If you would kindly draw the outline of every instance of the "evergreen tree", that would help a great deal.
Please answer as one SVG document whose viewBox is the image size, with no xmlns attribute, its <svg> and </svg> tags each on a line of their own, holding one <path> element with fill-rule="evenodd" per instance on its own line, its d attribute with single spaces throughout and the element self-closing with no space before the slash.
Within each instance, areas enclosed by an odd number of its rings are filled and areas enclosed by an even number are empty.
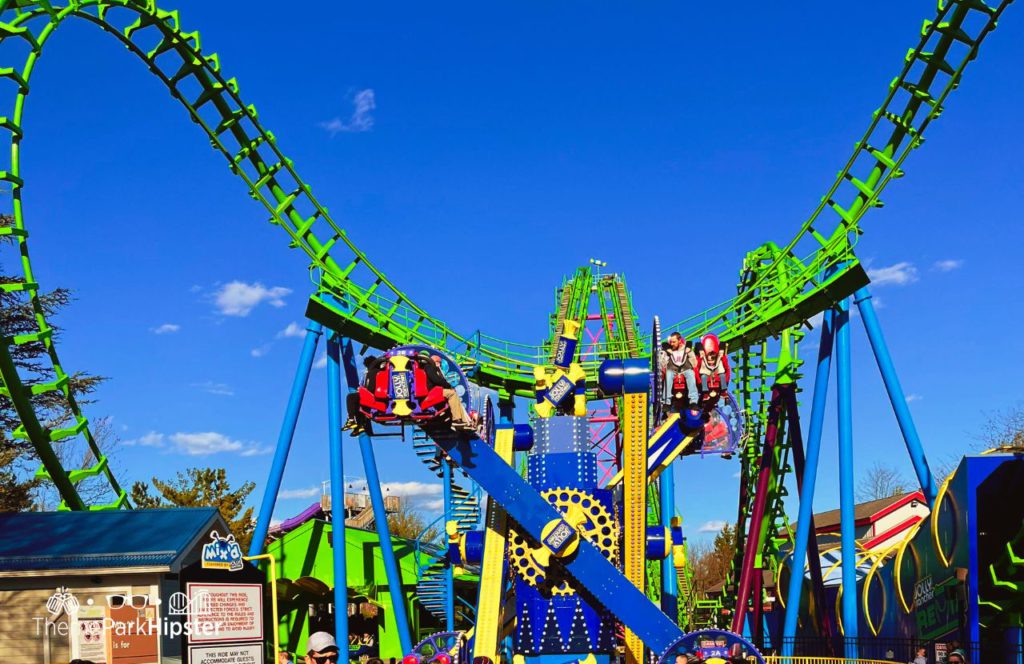
<svg viewBox="0 0 1024 664">
<path fill-rule="evenodd" d="M 131 502 L 139 508 L 176 507 L 217 507 L 219 511 L 244 551 L 248 550 L 254 528 L 253 507 L 246 507 L 246 501 L 255 488 L 254 482 L 244 482 L 238 489 L 232 489 L 225 468 L 190 468 L 178 472 L 175 478 L 167 481 L 152 478 L 152 484 L 159 495 L 150 494 L 150 486 L 143 482 L 134 483 L 131 490 Z"/>
</svg>

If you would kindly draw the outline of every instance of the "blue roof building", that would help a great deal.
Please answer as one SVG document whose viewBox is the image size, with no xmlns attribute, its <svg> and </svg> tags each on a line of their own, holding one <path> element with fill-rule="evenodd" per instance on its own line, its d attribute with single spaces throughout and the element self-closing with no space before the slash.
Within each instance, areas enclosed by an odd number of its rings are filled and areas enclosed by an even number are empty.
<svg viewBox="0 0 1024 664">
<path fill-rule="evenodd" d="M 209 533 L 215 529 L 226 535 L 227 526 L 214 507 L 72 512 L 42 512 L 0 513 L 0 531 L 7 534 L 0 542 L 0 573 L 75 572 L 99 572 L 146 569 L 173 572 L 198 559 L 197 546 L 209 538 Z"/>
<path fill-rule="evenodd" d="M 40 513 L 0 513 L 0 606 L 4 606 L 4 620 L 0 622 L 0 650 L 6 661 L 62 664 L 78 657 L 92 662 L 144 664 L 182 664 L 194 647 L 179 634 L 172 636 L 164 631 L 171 621 L 180 627 L 188 618 L 172 608 L 190 596 L 190 581 L 234 584 L 262 574 L 247 565 L 245 571 L 206 569 L 200 562 L 214 532 L 226 537 L 229 527 L 215 508 L 169 508 L 165 509 Z M 103 620 L 157 624 L 158 630 L 121 637 L 103 625 Z"/>
</svg>

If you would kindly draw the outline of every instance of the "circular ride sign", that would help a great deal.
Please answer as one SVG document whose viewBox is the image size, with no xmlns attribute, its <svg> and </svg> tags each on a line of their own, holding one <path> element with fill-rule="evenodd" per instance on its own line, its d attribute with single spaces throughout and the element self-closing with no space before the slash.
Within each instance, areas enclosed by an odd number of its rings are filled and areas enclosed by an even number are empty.
<svg viewBox="0 0 1024 664">
<path fill-rule="evenodd" d="M 765 664 L 765 660 L 754 645 L 738 634 L 725 630 L 707 629 L 688 633 L 666 650 L 660 659 L 658 664 L 690 664 L 698 662 L 709 664 L 735 664 L 750 662 L 760 664 Z"/>
</svg>

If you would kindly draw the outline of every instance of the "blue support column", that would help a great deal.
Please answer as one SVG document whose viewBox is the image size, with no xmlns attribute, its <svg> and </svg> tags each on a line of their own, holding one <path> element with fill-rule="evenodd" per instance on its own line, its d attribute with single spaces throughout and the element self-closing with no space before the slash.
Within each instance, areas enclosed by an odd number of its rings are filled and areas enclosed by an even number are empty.
<svg viewBox="0 0 1024 664">
<path fill-rule="evenodd" d="M 342 442 L 342 402 L 339 339 L 335 333 L 330 333 L 327 342 L 327 369 L 331 491 L 334 589 L 335 640 L 344 647 L 348 640 L 346 537 L 344 511 L 344 472 Z"/>
<path fill-rule="evenodd" d="M 878 366 L 920 485 L 929 505 L 933 506 L 937 493 L 937 486 L 930 469 L 917 431 L 873 306 L 870 291 L 865 287 L 858 290 L 854 295 L 854 300 L 857 305 Z"/>
<path fill-rule="evenodd" d="M 453 495 L 452 484 L 452 466 L 448 461 L 442 460 L 444 511 L 445 511 L 445 529 L 449 521 L 454 521 Z M 446 631 L 454 631 L 454 604 L 455 600 L 454 593 L 454 579 L 453 566 L 449 563 L 445 571 L 445 585 L 446 589 L 445 608 Z"/>
<path fill-rule="evenodd" d="M 669 555 L 661 562 L 662 594 L 661 599 L 662 611 L 676 622 L 678 619 L 678 613 L 677 582 L 673 560 L 672 546 L 669 546 Z M 665 528 L 671 528 L 671 521 L 675 513 L 674 482 L 674 464 L 670 464 L 666 470 L 660 476 L 660 505 L 662 524 Z"/>
<path fill-rule="evenodd" d="M 857 572 L 853 459 L 852 401 L 851 366 L 851 350 L 849 324 L 849 298 L 839 302 L 836 329 L 837 378 L 839 458 L 842 571 L 842 618 L 846 659 L 858 659 L 858 623 L 856 573 Z"/>
<path fill-rule="evenodd" d="M 413 645 L 410 634 L 410 628 L 406 607 L 406 600 L 401 577 L 401 572 L 397 564 L 388 525 L 378 472 L 370 436 L 364 433 L 358 437 L 377 531 L 391 599 L 391 605 L 396 621 L 399 639 L 404 653 L 411 653 Z"/>
<path fill-rule="evenodd" d="M 410 626 L 406 605 L 406 598 L 401 577 L 401 571 L 397 564 L 388 524 L 377 466 L 370 436 L 363 432 L 358 438 L 370 498 L 391 600 L 391 605 L 394 615 L 400 643 L 404 653 L 411 653 L 413 645 L 410 634 Z M 349 392 L 358 390 L 358 376 L 351 341 L 346 339 L 343 343 L 343 360 Z"/>
<path fill-rule="evenodd" d="M 813 514 L 813 500 L 820 453 L 820 446 L 830 377 L 833 343 L 833 310 L 829 309 L 823 313 L 812 404 L 803 475 L 800 494 L 799 513 L 795 538 L 790 579 L 787 595 L 785 616 L 782 637 L 782 653 L 784 657 L 792 657 L 794 653 L 794 639 L 796 635 L 804 576 L 803 572 L 807 551 Z"/>
<path fill-rule="evenodd" d="M 248 556 L 257 556 L 262 554 L 290 449 L 319 339 L 322 333 L 322 325 L 309 320 L 306 335 L 290 393 L 284 419 L 280 430 L 276 448 L 250 547 Z"/>
</svg>

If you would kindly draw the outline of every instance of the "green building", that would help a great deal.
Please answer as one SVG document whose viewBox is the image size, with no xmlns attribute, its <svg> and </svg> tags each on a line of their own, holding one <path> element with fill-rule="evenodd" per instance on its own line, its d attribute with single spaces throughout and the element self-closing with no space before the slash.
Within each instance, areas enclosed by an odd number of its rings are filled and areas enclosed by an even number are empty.
<svg viewBox="0 0 1024 664">
<path fill-rule="evenodd" d="M 308 634 L 321 630 L 334 632 L 333 596 L 333 531 L 331 522 L 312 518 L 269 544 L 266 551 L 277 560 L 279 616 L 279 635 L 282 650 L 302 656 Z M 372 636 L 377 656 L 387 662 L 391 657 L 399 661 L 404 654 L 400 645 L 377 532 L 348 527 L 345 531 L 348 595 L 349 633 L 357 636 L 368 634 Z M 413 640 L 444 629 L 444 620 L 426 610 L 416 598 L 420 570 L 437 560 L 423 551 L 417 554 L 415 542 L 393 536 L 392 541 L 401 575 L 405 605 L 411 622 Z M 456 591 L 471 602 L 475 601 L 474 577 L 459 575 Z M 460 610 L 459 624 L 466 620 Z M 464 601 L 457 601 L 464 608 Z"/>
</svg>

